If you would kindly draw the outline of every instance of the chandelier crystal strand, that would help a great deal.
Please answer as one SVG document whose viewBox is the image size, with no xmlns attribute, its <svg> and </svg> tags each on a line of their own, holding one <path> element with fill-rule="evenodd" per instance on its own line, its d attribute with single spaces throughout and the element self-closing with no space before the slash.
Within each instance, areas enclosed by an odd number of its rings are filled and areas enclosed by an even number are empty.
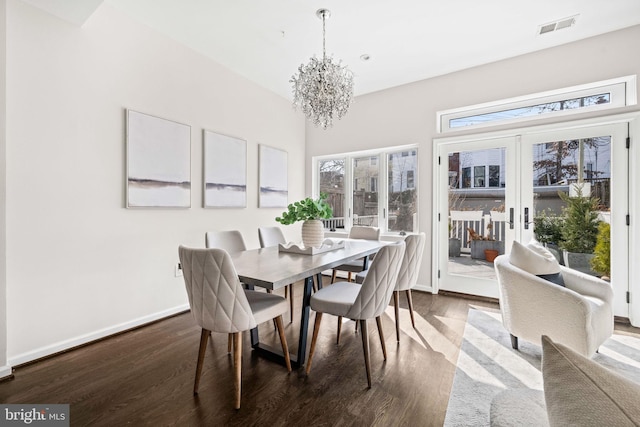
<svg viewBox="0 0 640 427">
<path fill-rule="evenodd" d="M 341 61 L 334 62 L 332 57 L 326 57 L 326 35 L 325 20 L 329 13 L 327 9 L 320 9 L 316 14 L 323 19 L 323 54 L 321 62 L 314 55 L 307 64 L 301 64 L 298 68 L 298 76 L 293 75 L 290 81 L 294 92 L 293 107 L 301 109 L 309 121 L 325 129 L 332 126 L 334 117 L 340 119 L 346 114 L 353 99 L 353 74 L 347 67 L 342 65 Z"/>
</svg>

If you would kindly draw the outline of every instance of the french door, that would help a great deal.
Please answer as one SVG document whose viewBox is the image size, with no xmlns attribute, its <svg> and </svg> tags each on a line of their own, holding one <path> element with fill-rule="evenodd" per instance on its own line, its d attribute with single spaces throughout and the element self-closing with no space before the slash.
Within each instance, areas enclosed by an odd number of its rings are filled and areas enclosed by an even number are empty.
<svg viewBox="0 0 640 427">
<path fill-rule="evenodd" d="M 497 254 L 508 253 L 514 240 L 524 243 L 544 237 L 543 225 L 563 216 L 565 202 L 558 193 L 575 196 L 576 191 L 598 199 L 600 218 L 611 225 L 611 282 L 614 287 L 614 311 L 617 316 L 628 317 L 627 295 L 629 279 L 629 233 L 626 221 L 629 212 L 628 151 L 626 147 L 628 128 L 626 123 L 621 123 L 549 128 L 527 128 L 511 134 L 478 135 L 464 138 L 449 138 L 436 141 L 436 155 L 439 162 L 435 176 L 437 184 L 436 202 L 438 215 L 434 220 L 436 240 L 434 251 L 438 289 L 497 298 L 498 288 L 491 258 Z M 549 242 L 550 247 L 563 263 L 562 252 Z M 576 267 L 595 275 L 589 265 Z"/>
</svg>

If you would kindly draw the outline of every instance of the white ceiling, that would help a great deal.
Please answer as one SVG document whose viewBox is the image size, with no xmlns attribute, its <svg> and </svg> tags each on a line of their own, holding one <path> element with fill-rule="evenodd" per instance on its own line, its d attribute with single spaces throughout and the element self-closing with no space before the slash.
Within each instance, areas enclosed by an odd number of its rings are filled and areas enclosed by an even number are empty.
<svg viewBox="0 0 640 427">
<path fill-rule="evenodd" d="M 300 65 L 314 55 L 322 56 L 322 21 L 316 17 L 316 9 L 327 8 L 332 12 L 327 24 L 327 53 L 343 61 L 355 74 L 355 93 L 360 95 L 563 44 L 634 25 L 640 24 L 640 0 L 399 0 L 393 1 L 373 0 L 92 0 L 93 5 L 107 4 L 143 23 L 209 57 L 240 74 L 286 98 L 291 98 L 290 79 Z M 66 14 L 76 17 L 87 13 L 87 0 L 24 0 L 59 16 Z M 575 15 L 577 19 L 573 27 L 538 36 L 538 26 Z M 365 53 L 372 58 L 366 63 L 359 58 Z"/>
</svg>

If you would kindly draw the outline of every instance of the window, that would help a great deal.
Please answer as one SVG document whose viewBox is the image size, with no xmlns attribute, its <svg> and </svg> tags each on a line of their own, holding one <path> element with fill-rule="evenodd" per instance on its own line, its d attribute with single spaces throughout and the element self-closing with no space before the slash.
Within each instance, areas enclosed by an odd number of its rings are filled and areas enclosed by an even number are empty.
<svg viewBox="0 0 640 427">
<path fill-rule="evenodd" d="M 475 166 L 474 169 L 474 187 L 479 188 L 485 187 L 485 166 Z"/>
<path fill-rule="evenodd" d="M 469 167 L 463 167 L 462 170 L 461 188 L 470 188 L 471 186 L 471 168 Z"/>
<path fill-rule="evenodd" d="M 345 168 L 345 158 L 335 158 L 333 159 L 325 159 L 318 162 L 318 174 L 319 192 L 327 193 L 327 201 L 332 208 L 334 213 L 334 217 L 344 217 Z M 344 228 L 344 220 L 337 222 L 330 219 L 325 225 L 327 228 L 332 229 Z"/>
<path fill-rule="evenodd" d="M 438 124 L 440 132 L 447 132 L 463 128 L 465 129 L 532 120 L 543 117 L 574 114 L 582 112 L 606 109 L 636 104 L 635 96 L 636 90 L 636 75 L 626 77 L 577 86 L 536 94 L 450 110 L 438 113 Z"/>
<path fill-rule="evenodd" d="M 329 195 L 328 199 L 334 211 L 334 218 L 324 221 L 326 229 L 349 229 L 351 225 L 379 226 L 382 232 L 410 232 L 417 231 L 417 151 L 414 146 L 385 150 L 353 153 L 339 157 L 323 157 L 314 159 L 314 165 L 316 169 L 314 187 L 318 192 L 324 192 Z"/>
<path fill-rule="evenodd" d="M 500 187 L 500 166 L 498 165 L 490 165 L 489 168 L 489 187 Z"/>
<path fill-rule="evenodd" d="M 540 115 L 559 111 L 583 108 L 601 104 L 609 104 L 611 101 L 611 93 L 608 92 L 595 95 L 550 102 L 524 107 L 513 108 L 500 111 L 486 113 L 470 116 L 462 117 L 450 120 L 449 125 L 453 128 L 472 126 L 497 121 L 502 121 Z"/>
<path fill-rule="evenodd" d="M 417 225 L 416 221 L 417 211 L 417 192 L 415 186 L 415 174 L 417 170 L 417 158 L 416 151 L 403 151 L 399 156 L 397 152 L 388 154 L 389 190 L 387 208 L 388 216 L 387 225 L 389 231 L 417 231 Z"/>
<path fill-rule="evenodd" d="M 353 175 L 352 208 L 353 215 L 352 220 L 353 225 L 373 226 L 377 228 L 379 215 L 378 210 L 378 194 L 377 181 L 379 173 L 379 168 L 370 164 L 370 157 L 353 158 Z"/>
</svg>

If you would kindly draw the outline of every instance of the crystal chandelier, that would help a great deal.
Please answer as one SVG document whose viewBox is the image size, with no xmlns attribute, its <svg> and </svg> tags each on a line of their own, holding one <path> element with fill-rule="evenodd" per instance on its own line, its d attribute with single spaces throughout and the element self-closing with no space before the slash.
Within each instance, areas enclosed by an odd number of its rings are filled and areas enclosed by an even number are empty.
<svg viewBox="0 0 640 427">
<path fill-rule="evenodd" d="M 306 117 L 317 126 L 326 129 L 332 125 L 334 117 L 340 119 L 346 114 L 353 98 L 353 74 L 346 66 L 342 66 L 341 61 L 334 62 L 332 58 L 326 56 L 325 41 L 325 21 L 330 15 L 330 11 L 326 9 L 320 9 L 315 13 L 323 21 L 323 52 L 322 61 L 313 56 L 308 64 L 301 64 L 298 68 L 298 76 L 293 75 L 291 81 L 294 93 L 293 103 L 295 108 L 301 108 Z"/>
</svg>

